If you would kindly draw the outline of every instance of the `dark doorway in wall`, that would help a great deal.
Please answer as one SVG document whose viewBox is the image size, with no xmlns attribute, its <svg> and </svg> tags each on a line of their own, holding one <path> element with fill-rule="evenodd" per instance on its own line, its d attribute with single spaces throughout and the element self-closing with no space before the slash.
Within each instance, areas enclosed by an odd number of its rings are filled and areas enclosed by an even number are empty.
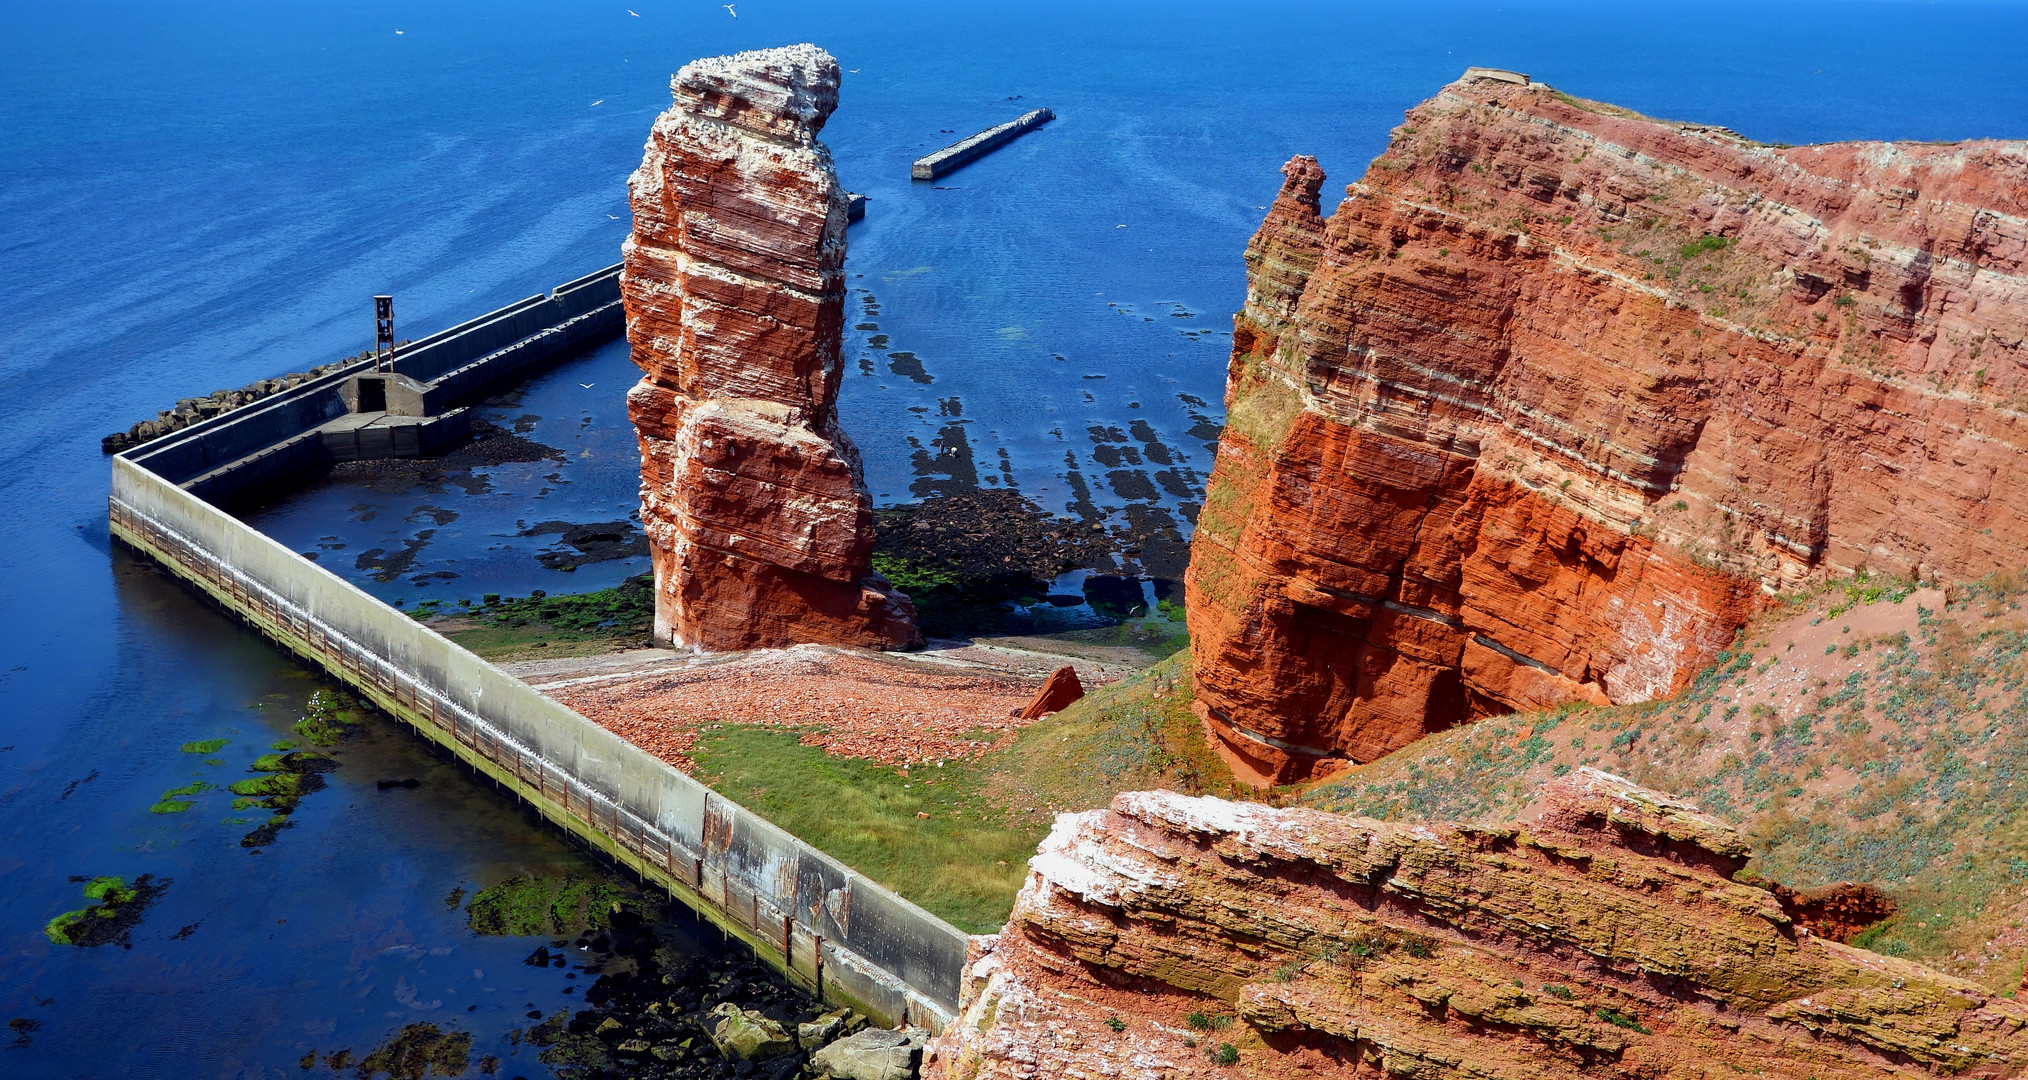
<svg viewBox="0 0 2028 1080">
<path fill-rule="evenodd" d="M 358 402 L 357 411 L 362 413 L 386 411 L 387 403 L 385 381 L 379 378 L 361 377 L 358 381 Z"/>
</svg>

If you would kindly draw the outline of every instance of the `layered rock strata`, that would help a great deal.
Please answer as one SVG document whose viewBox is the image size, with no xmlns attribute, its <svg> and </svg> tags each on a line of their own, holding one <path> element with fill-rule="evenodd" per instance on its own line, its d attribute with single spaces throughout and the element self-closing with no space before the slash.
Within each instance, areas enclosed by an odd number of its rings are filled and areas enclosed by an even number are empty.
<svg viewBox="0 0 2028 1080">
<path fill-rule="evenodd" d="M 1318 164 L 1300 156 L 1246 255 L 1250 291 L 1235 324 L 1226 427 L 1194 543 L 1188 594 L 1198 694 L 1212 729 L 1243 771 L 1281 782 L 1383 754 L 1429 732 L 1481 716 L 1577 701 L 1626 703 L 1671 694 L 1717 655 L 1764 596 L 1832 574 L 1877 573 L 1965 579 L 2028 561 L 2028 461 L 2022 408 L 2028 404 L 2028 147 L 2022 143 L 1767 145 L 1715 127 L 1655 121 L 1500 73 L 1472 73 L 1416 108 L 1330 218 L 1322 217 Z"/>
<path fill-rule="evenodd" d="M 909 598 L 869 569 L 874 522 L 857 452 L 837 421 L 847 202 L 818 133 L 836 106 L 840 71 L 833 57 L 812 45 L 800 45 L 695 61 L 672 79 L 674 105 L 654 122 L 641 167 L 628 180 L 635 228 L 623 247 L 622 289 L 633 361 L 646 373 L 628 397 L 643 456 L 642 519 L 652 552 L 657 590 L 655 637 L 672 645 L 724 650 L 823 642 L 895 649 L 920 642 Z"/>
<path fill-rule="evenodd" d="M 2028 1065 L 2028 1008 L 1924 967 L 1824 940 L 1798 923 L 1771 892 L 1734 880 L 1750 852 L 1736 832 L 1677 801 L 1587 768 L 1554 783 L 1536 820 L 1498 828 L 1406 825 L 1155 792 L 1117 795 L 1108 809 L 1059 816 L 1001 935 L 974 939 L 960 1016 L 929 1049 L 926 1075 L 971 1080 L 1023 1077 L 1350 1077 L 1481 1078 L 1766 1076 L 1796 1080 L 1928 1075 L 2019 1076 Z"/>
</svg>

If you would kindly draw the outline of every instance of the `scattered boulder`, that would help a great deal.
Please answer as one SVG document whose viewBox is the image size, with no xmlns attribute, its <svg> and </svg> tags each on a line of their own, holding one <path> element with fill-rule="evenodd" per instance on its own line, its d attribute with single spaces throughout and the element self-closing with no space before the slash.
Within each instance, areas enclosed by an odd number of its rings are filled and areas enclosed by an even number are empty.
<svg viewBox="0 0 2028 1080">
<path fill-rule="evenodd" d="M 923 1049 L 928 1040 L 928 1031 L 918 1028 L 909 1028 L 896 1031 L 870 1028 L 830 1043 L 812 1055 L 810 1064 L 819 1075 L 841 1080 L 913 1080 L 917 1075 Z"/>
<path fill-rule="evenodd" d="M 797 1031 L 797 1041 L 804 1050 L 815 1050 L 827 1044 L 837 1037 L 844 1027 L 849 1014 L 849 1010 L 839 1010 L 822 1015 L 813 1021 L 800 1024 Z"/>
<path fill-rule="evenodd" d="M 746 1060 L 758 1060 L 796 1051 L 796 1042 L 778 1023 L 759 1012 L 745 1009 L 728 1002 L 715 1007 L 707 1014 L 709 1038 L 725 1057 Z"/>
<path fill-rule="evenodd" d="M 1073 666 L 1065 665 L 1053 672 L 1028 705 L 1019 712 L 1019 718 L 1032 720 L 1060 710 L 1080 699 L 1086 693 Z"/>
</svg>

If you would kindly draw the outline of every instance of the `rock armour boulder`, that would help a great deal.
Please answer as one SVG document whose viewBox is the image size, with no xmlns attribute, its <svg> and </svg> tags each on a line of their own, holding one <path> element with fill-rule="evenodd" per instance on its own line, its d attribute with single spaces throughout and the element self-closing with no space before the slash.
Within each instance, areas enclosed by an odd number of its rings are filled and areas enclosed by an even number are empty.
<svg viewBox="0 0 2028 1080">
<path fill-rule="evenodd" d="M 839 1080 L 915 1080 L 928 1033 L 920 1029 L 889 1030 L 867 1029 L 830 1043 L 812 1055 L 810 1066 L 818 1075 Z"/>
</svg>

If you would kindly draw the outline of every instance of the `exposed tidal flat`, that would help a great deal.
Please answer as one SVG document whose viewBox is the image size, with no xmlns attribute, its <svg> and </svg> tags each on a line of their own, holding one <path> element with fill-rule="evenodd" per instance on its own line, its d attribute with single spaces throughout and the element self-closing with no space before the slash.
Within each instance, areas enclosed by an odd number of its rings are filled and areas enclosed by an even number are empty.
<svg viewBox="0 0 2028 1080">
<path fill-rule="evenodd" d="M 0 489 L 10 572 L 0 586 L 0 936 L 0 1073 L 33 1076 L 301 1075 L 300 1062 L 353 1074 L 366 1063 L 530 1076 L 557 1070 L 511 1036 L 576 1004 L 567 970 L 522 963 L 554 939 L 479 935 L 446 899 L 521 877 L 598 879 L 597 868 L 401 731 L 370 715 L 336 748 L 312 748 L 295 729 L 323 681 L 106 543 L 100 437 L 179 400 L 356 353 L 368 340 L 367 295 L 393 290 L 404 335 L 445 325 L 612 261 L 625 226 L 621 187 L 676 65 L 698 56 L 814 38 L 855 68 L 827 138 L 848 184 L 873 195 L 867 221 L 852 230 L 853 318 L 843 412 L 882 504 L 1013 484 L 1049 513 L 1082 521 L 1086 503 L 1113 528 L 1160 510 L 1187 537 L 1191 479 L 1208 471 L 1242 250 L 1290 152 L 1315 152 L 1341 178 L 1380 151 L 1403 109 L 1471 63 L 1500 63 L 1655 115 L 1699 117 L 1766 139 L 1977 137 L 2019 127 L 2004 109 L 2028 96 L 2019 65 L 1962 62 L 1962 41 L 2020 38 L 2020 12 L 2003 6 L 1785 5 L 1669 9 L 1470 7 L 1451 19 L 1372 6 L 842 10 L 818 5 L 687 10 L 634 3 L 642 17 L 521 5 L 329 12 L 238 4 L 20 10 L 0 40 L 5 286 L 22 313 L 0 326 L 0 376 L 11 390 Z M 289 541 L 382 596 L 415 604 L 611 589 L 646 568 L 630 558 L 548 567 L 538 553 L 584 554 L 543 523 L 601 524 L 626 518 L 632 477 L 568 507 L 443 507 L 428 494 L 374 499 L 345 492 L 304 512 Z M 514 498 L 591 490 L 574 472 L 595 431 L 623 456 L 630 436 L 602 426 L 635 376 L 621 354 L 532 407 L 496 406 L 506 431 L 572 456 L 472 468 Z M 1061 119 L 991 158 L 919 192 L 905 181 L 908 159 L 1036 103 Z M 262 757 L 312 750 L 335 761 L 267 844 L 243 845 L 277 810 L 232 807 L 231 784 L 296 773 L 247 771 Z M 100 903 L 144 878 L 163 889 L 128 931 L 133 948 L 52 943 L 50 920 Z M 1128 783 L 1149 744 L 1140 721 L 1093 731 L 1090 753 Z M 658 941 L 731 978 L 716 944 L 658 931 Z M 888 772 L 897 831 L 918 788 Z M 725 782 L 759 807 L 778 787 Z M 441 526 L 420 505 L 461 514 Z"/>
</svg>

